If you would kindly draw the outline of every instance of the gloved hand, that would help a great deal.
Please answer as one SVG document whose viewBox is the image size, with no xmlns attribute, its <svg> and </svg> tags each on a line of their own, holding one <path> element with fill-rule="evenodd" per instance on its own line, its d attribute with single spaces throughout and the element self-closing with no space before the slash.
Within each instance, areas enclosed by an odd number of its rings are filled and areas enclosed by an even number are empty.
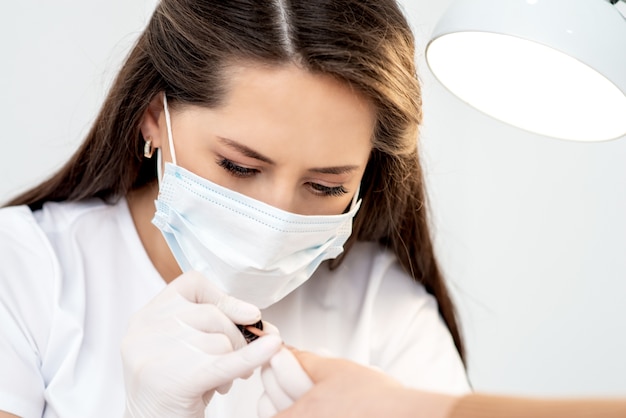
<svg viewBox="0 0 626 418">
<path fill-rule="evenodd" d="M 264 392 L 260 399 L 257 407 L 257 411 L 260 418 L 268 418 L 285 409 L 291 405 L 313 387 L 313 383 L 298 361 L 288 348 L 284 347 L 272 357 L 269 363 L 264 365 L 261 372 L 261 376 L 264 387 Z"/>
<path fill-rule="evenodd" d="M 122 356 L 126 389 L 126 418 L 160 417 L 195 418 L 204 417 L 204 410 L 216 390 L 221 393 L 227 392 L 235 378 L 248 378 L 255 369 L 265 363 L 280 349 L 282 342 L 277 335 L 266 335 L 248 345 L 235 324 L 253 324 L 260 319 L 260 311 L 254 306 L 224 294 L 198 272 L 187 272 L 173 281 L 147 305 L 134 315 L 122 344 Z"/>
</svg>

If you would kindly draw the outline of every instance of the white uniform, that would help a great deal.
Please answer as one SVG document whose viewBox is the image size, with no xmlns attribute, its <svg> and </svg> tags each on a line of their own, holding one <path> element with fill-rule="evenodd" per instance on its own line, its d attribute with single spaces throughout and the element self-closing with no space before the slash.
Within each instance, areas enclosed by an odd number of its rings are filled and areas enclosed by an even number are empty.
<svg viewBox="0 0 626 418">
<path fill-rule="evenodd" d="M 118 417 L 124 414 L 124 386 L 119 346 L 130 316 L 166 286 L 147 256 L 138 236 L 125 200 L 115 205 L 106 205 L 97 199 L 86 203 L 47 203 L 43 210 L 32 213 L 26 206 L 0 209 L 0 409 L 24 417 Z M 358 243 L 340 267 L 332 272 L 323 264 L 311 279 L 280 302 L 263 311 L 263 317 L 278 327 L 284 340 L 297 348 L 344 357 L 380 368 L 410 386 L 458 394 L 469 390 L 465 372 L 447 329 L 439 317 L 434 299 L 404 273 L 392 254 L 373 243 Z M 207 417 L 256 417 L 256 403 L 263 389 L 257 373 L 247 380 L 237 380 L 228 394 L 214 396 L 207 410 Z"/>
</svg>

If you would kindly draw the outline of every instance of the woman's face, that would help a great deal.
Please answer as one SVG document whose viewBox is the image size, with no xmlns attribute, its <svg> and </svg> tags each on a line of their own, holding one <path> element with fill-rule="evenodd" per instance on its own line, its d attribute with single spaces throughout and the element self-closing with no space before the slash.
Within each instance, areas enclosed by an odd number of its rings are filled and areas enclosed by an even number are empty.
<svg viewBox="0 0 626 418">
<path fill-rule="evenodd" d="M 281 67 L 239 66 L 229 73 L 229 88 L 222 106 L 210 109 L 196 106 L 180 106 L 171 111 L 173 141 L 178 165 L 213 182 L 286 211 L 301 214 L 338 214 L 345 211 L 359 185 L 370 154 L 375 118 L 374 108 L 365 98 L 346 85 L 328 76 L 312 74 L 293 65 Z M 152 143 L 162 149 L 164 161 L 172 162 L 167 137 L 164 112 L 154 119 L 157 131 Z"/>
</svg>

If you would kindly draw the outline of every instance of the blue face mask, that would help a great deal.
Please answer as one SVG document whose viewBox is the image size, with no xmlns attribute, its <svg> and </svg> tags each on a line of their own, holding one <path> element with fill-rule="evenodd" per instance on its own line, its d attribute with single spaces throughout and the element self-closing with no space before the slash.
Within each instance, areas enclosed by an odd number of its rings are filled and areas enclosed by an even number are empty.
<svg viewBox="0 0 626 418">
<path fill-rule="evenodd" d="M 169 247 L 183 271 L 194 270 L 200 271 L 213 283 L 229 295 L 253 304 L 263 309 L 277 302 L 309 279 L 323 261 L 337 257 L 343 250 L 343 246 L 351 234 L 353 219 L 360 206 L 356 193 L 349 211 L 345 214 L 312 216 L 292 214 L 213 183 L 176 165 L 169 112 L 164 96 L 164 107 L 168 132 L 168 137 L 173 163 L 166 163 L 164 174 L 159 173 L 159 193 L 156 203 L 156 213 L 152 222 L 161 230 Z"/>
</svg>

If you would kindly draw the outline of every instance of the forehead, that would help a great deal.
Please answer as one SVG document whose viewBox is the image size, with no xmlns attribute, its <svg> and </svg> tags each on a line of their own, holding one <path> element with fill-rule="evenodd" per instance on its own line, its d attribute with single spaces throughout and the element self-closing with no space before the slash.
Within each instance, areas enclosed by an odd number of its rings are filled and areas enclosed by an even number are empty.
<svg viewBox="0 0 626 418">
<path fill-rule="evenodd" d="M 294 153 L 311 152 L 311 159 L 320 147 L 330 149 L 330 153 L 360 156 L 369 154 L 376 116 L 374 107 L 368 99 L 348 84 L 328 75 L 313 73 L 293 64 L 272 67 L 250 64 L 241 64 L 228 67 L 225 73 L 226 93 L 220 106 L 207 111 L 211 126 L 224 136 L 242 142 L 254 149 L 275 146 L 281 147 L 293 157 Z"/>
<path fill-rule="evenodd" d="M 357 105 L 358 110 L 374 111 L 367 97 L 354 88 L 347 82 L 339 79 L 332 75 L 309 70 L 296 63 L 279 64 L 275 65 L 244 61 L 226 66 L 224 81 L 227 87 L 225 100 L 221 107 L 227 106 L 233 102 L 243 98 L 250 89 L 257 93 L 270 93 L 277 101 L 297 103 L 301 105 L 311 104 L 321 99 L 326 99 L 338 101 L 337 105 L 345 104 Z M 264 96 L 256 96 L 257 99 L 264 99 Z"/>
</svg>

